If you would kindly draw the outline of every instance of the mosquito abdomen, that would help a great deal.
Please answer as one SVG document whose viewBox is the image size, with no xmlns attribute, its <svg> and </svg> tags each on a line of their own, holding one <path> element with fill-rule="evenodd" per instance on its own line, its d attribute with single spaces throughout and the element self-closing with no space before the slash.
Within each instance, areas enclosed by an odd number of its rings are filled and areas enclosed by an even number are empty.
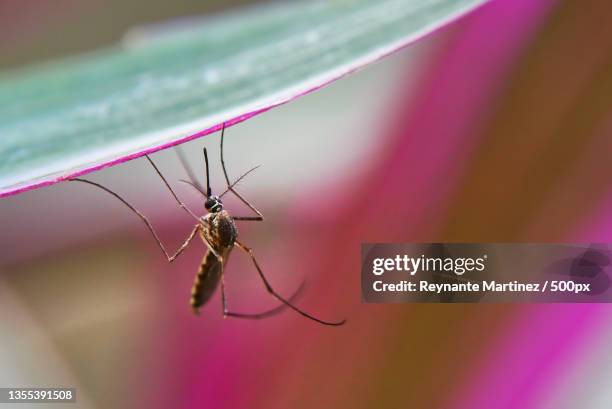
<svg viewBox="0 0 612 409">
<path fill-rule="evenodd" d="M 194 313 L 199 314 L 199 308 L 207 302 L 213 295 L 219 282 L 221 275 L 221 264 L 215 255 L 208 250 L 203 259 L 195 279 L 192 289 L 190 303 Z"/>
</svg>

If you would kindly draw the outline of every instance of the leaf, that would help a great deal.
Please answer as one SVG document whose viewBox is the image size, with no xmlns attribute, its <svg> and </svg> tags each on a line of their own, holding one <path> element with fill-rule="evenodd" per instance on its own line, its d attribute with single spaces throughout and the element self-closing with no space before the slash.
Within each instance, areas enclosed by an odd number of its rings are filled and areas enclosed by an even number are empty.
<svg viewBox="0 0 612 409">
<path fill-rule="evenodd" d="M 24 73 L 8 73 L 0 77 L 0 197 L 51 184 L 125 161 L 217 131 L 224 121 L 229 126 L 317 89 L 399 49 L 481 4 L 483 0 L 336 0 L 324 2 L 301 2 L 261 6 L 202 20 L 170 30 L 137 30 L 129 34 L 120 46 L 90 54 L 29 69 Z"/>
</svg>

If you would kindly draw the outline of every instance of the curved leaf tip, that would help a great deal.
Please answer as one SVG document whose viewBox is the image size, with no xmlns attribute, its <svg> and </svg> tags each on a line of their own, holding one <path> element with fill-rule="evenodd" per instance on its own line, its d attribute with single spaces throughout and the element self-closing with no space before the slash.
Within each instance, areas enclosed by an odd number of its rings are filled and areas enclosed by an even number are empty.
<svg viewBox="0 0 612 409">
<path fill-rule="evenodd" d="M 7 74 L 0 78 L 0 102 L 4 108 L 0 116 L 0 198 L 78 176 L 197 138 L 219 130 L 224 121 L 230 126 L 324 86 L 368 64 L 394 52 L 482 4 L 486 0 L 360 0 L 356 1 L 303 2 L 261 7 L 201 21 L 172 34 L 143 41 L 129 41 L 127 46 L 40 67 L 25 75 Z"/>
</svg>

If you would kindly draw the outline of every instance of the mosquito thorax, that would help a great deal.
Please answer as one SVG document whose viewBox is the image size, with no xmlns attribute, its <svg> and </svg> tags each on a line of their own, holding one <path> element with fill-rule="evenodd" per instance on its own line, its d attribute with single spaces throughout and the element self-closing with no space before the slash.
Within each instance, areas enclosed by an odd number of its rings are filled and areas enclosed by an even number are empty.
<svg viewBox="0 0 612 409">
<path fill-rule="evenodd" d="M 222 202 L 218 196 L 212 195 L 207 198 L 205 205 L 206 210 L 212 213 L 216 213 L 222 210 L 223 206 Z"/>
</svg>

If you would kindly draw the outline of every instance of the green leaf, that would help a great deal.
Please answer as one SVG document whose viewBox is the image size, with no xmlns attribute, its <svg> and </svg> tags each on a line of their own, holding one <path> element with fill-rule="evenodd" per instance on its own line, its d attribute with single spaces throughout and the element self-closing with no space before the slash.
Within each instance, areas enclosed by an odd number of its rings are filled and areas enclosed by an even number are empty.
<svg viewBox="0 0 612 409">
<path fill-rule="evenodd" d="M 3 74 L 0 80 L 0 197 L 50 184 L 150 153 L 216 131 L 224 121 L 231 125 L 321 87 L 367 64 L 395 51 L 481 4 L 484 0 L 337 0 L 324 2 L 291 2 L 246 9 L 233 13 L 206 18 L 170 29 L 138 30 L 128 34 L 121 46 L 29 69 L 25 72 Z"/>
</svg>

